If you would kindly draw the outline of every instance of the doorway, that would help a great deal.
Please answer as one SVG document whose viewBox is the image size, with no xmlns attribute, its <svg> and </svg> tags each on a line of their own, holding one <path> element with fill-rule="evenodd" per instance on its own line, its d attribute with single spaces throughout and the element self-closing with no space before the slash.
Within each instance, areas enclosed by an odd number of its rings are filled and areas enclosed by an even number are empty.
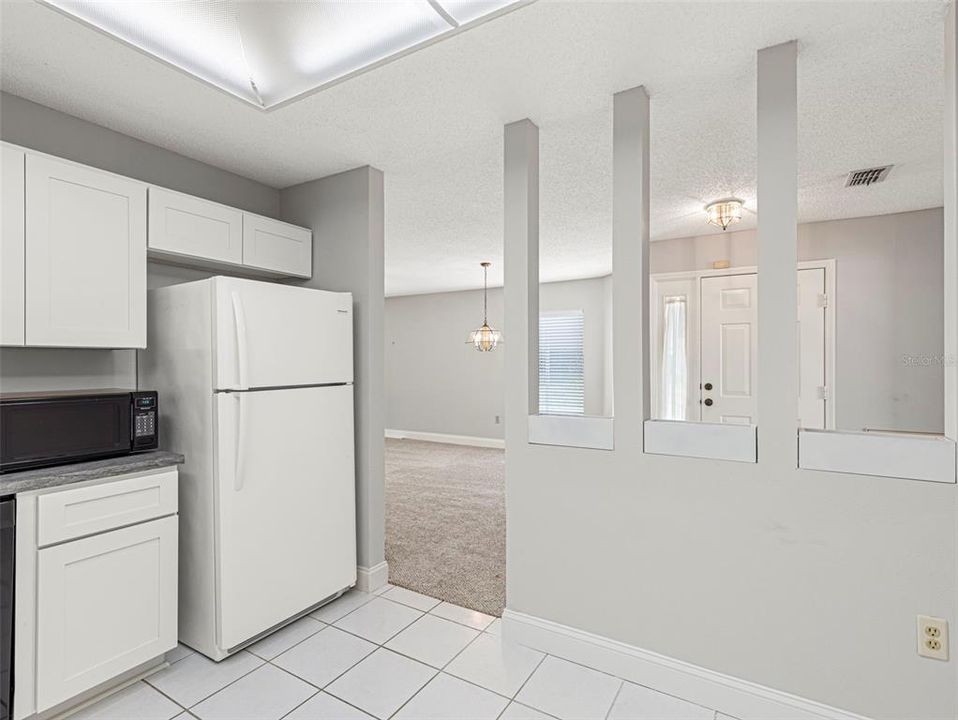
<svg viewBox="0 0 958 720">
<path fill-rule="evenodd" d="M 717 423 L 758 424 L 757 387 L 758 310 L 757 271 L 755 267 L 652 275 L 650 328 L 653 341 L 651 363 L 653 417 L 658 419 Z M 796 324 L 799 352 L 799 427 L 813 429 L 834 428 L 834 260 L 801 262 L 797 272 L 798 310 Z"/>
</svg>

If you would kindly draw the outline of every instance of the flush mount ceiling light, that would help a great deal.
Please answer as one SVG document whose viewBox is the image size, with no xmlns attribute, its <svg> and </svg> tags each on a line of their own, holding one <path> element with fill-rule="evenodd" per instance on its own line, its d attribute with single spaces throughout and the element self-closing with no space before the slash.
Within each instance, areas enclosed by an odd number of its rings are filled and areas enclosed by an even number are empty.
<svg viewBox="0 0 958 720">
<path fill-rule="evenodd" d="M 531 0 L 305 0 L 296 3 L 258 0 L 40 0 L 48 5 L 260 108 L 271 108 L 376 66 L 527 3 Z"/>
<path fill-rule="evenodd" d="M 470 333 L 467 343 L 473 344 L 476 350 L 483 352 L 493 351 L 502 340 L 502 336 L 501 332 L 490 327 L 487 321 L 487 290 L 488 268 L 492 263 L 487 262 L 483 262 L 479 264 L 483 267 L 484 274 L 483 297 L 483 323 L 481 327 Z"/>
<path fill-rule="evenodd" d="M 712 203 L 705 208 L 707 215 L 707 222 L 713 225 L 720 227 L 724 231 L 730 225 L 740 221 L 742 219 L 743 205 L 742 201 L 735 199 L 729 199 Z"/>
</svg>

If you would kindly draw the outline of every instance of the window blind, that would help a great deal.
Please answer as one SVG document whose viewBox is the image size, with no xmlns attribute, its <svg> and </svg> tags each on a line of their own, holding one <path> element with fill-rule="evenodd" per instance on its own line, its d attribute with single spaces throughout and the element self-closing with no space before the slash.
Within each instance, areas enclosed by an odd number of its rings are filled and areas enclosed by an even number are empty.
<svg viewBox="0 0 958 720">
<path fill-rule="evenodd" d="M 539 321 L 539 414 L 555 414 L 578 415 L 584 414 L 584 365 L 583 338 L 584 316 L 582 311 L 565 311 L 541 314 Z"/>
</svg>

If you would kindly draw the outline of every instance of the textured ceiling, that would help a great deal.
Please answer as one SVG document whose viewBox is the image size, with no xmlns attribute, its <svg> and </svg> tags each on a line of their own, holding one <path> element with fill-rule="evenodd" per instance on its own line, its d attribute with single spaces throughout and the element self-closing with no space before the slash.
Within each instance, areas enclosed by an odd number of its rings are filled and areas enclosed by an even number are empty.
<svg viewBox="0 0 958 720">
<path fill-rule="evenodd" d="M 540 126 L 542 279 L 598 276 L 611 268 L 611 94 L 644 83 L 652 98 L 652 233 L 654 239 L 706 233 L 703 205 L 732 194 L 746 200 L 745 228 L 755 223 L 755 50 L 792 39 L 800 42 L 800 220 L 813 221 L 933 207 L 942 204 L 943 2 L 584 3 L 540 1 L 267 114 L 30 0 L 3 0 L 0 84 L 10 92 L 280 188 L 368 163 L 386 172 L 386 292 L 396 294 L 481 286 L 480 259 L 493 260 L 490 283 L 502 281 L 502 124 L 528 116 Z M 897 165 L 884 183 L 867 189 L 844 189 L 846 171 L 885 162 Z"/>
</svg>

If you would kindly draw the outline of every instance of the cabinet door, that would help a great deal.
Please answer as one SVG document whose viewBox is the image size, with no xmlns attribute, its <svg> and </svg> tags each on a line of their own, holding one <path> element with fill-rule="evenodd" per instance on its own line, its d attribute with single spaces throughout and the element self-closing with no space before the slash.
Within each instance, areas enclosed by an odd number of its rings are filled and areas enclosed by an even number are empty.
<svg viewBox="0 0 958 720">
<path fill-rule="evenodd" d="M 25 157 L 23 152 L 13 147 L 3 146 L 0 158 L 0 188 L 2 192 L 0 228 L 0 345 L 24 345 L 24 211 Z"/>
<path fill-rule="evenodd" d="M 249 213 L 243 213 L 243 263 L 248 266 L 272 271 L 283 275 L 303 277 L 312 277 L 312 234 L 310 230 Z"/>
<path fill-rule="evenodd" d="M 41 156 L 26 156 L 26 206 L 25 345 L 37 346 L 84 347 L 146 347 L 146 188 L 145 184 L 86 167 Z"/>
<path fill-rule="evenodd" d="M 151 253 L 241 264 L 243 252 L 242 239 L 243 216 L 241 211 L 197 198 L 159 188 L 151 187 L 149 191 L 149 230 L 148 245 Z"/>
<path fill-rule="evenodd" d="M 43 549 L 38 552 L 37 583 L 37 711 L 43 711 L 164 653 L 176 646 L 177 637 L 177 516 L 164 518 Z"/>
</svg>

